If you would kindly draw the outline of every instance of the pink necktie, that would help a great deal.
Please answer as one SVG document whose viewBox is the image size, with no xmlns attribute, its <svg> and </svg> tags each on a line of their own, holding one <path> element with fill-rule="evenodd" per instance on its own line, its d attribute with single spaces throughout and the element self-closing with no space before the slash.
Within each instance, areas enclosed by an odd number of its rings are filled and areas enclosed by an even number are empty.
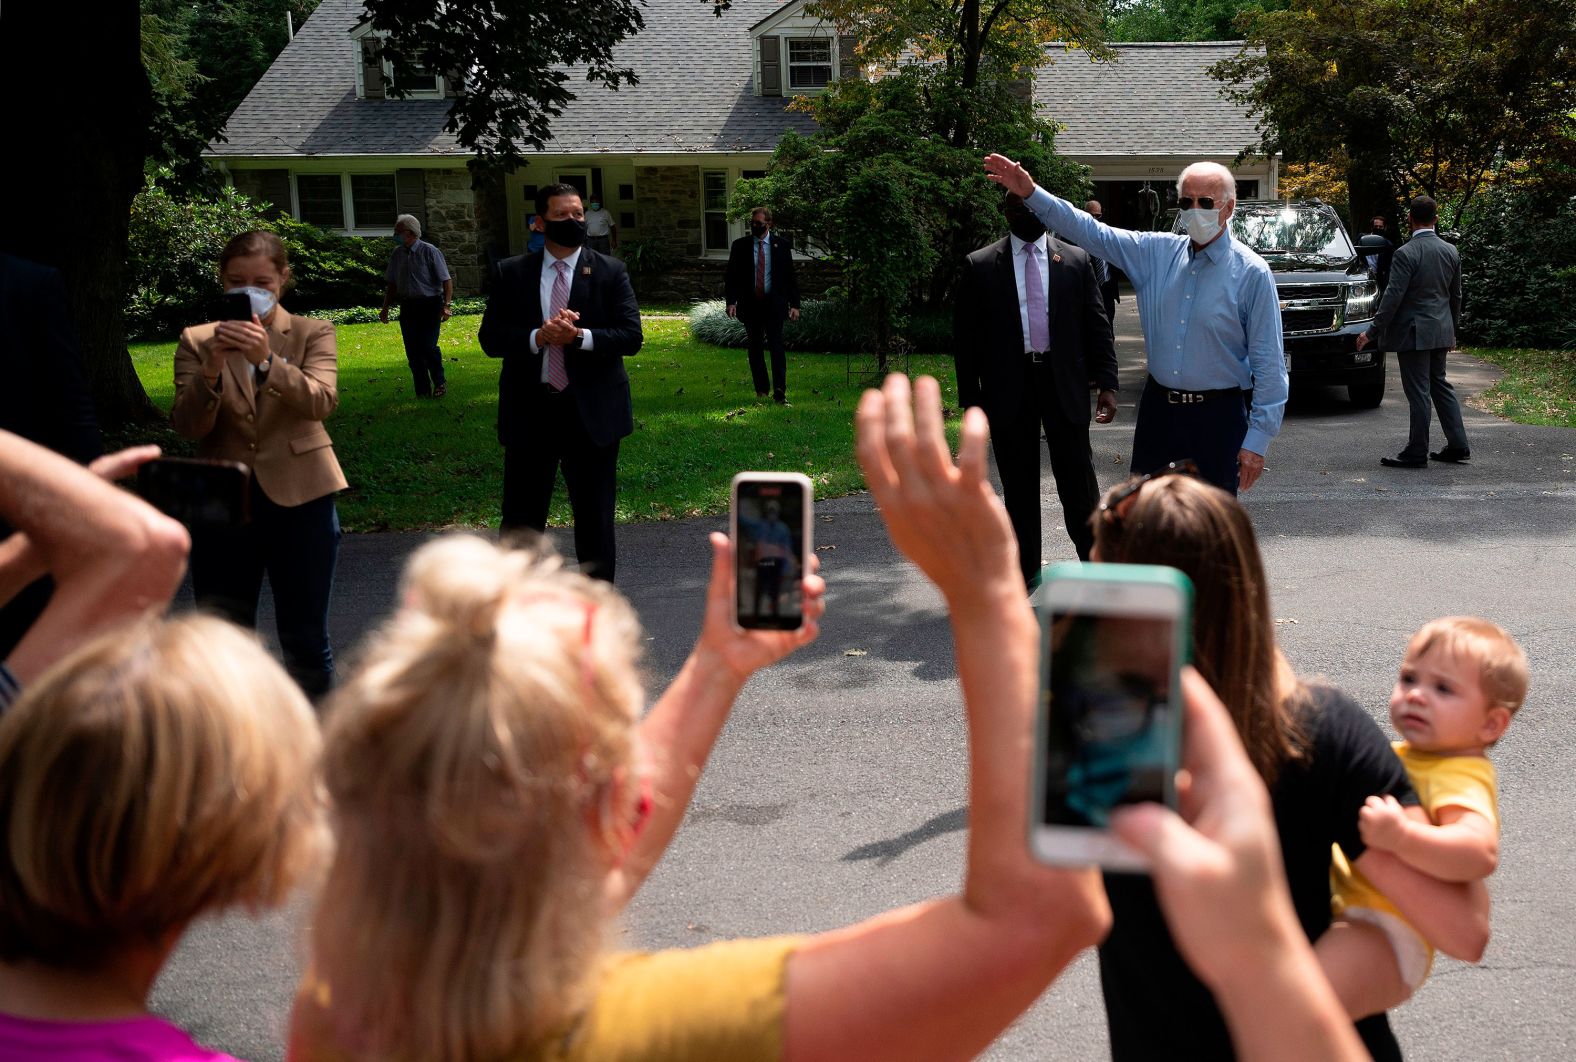
<svg viewBox="0 0 1576 1062">
<path fill-rule="evenodd" d="M 1037 352 L 1046 352 L 1049 346 L 1047 306 L 1039 268 L 1037 263 L 1036 244 L 1025 244 L 1024 272 L 1030 348 Z"/>
<path fill-rule="evenodd" d="M 569 386 L 563 347 L 556 345 L 547 345 L 545 349 L 547 357 L 547 382 L 555 391 L 561 391 Z M 568 263 L 562 259 L 552 263 L 557 271 L 550 297 L 548 319 L 552 318 L 567 306 L 568 298 Z"/>
</svg>

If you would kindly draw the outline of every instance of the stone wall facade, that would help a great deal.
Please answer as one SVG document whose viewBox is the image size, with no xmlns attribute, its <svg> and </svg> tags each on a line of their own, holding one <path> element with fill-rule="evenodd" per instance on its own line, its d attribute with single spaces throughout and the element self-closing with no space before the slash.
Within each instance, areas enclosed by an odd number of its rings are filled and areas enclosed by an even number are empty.
<svg viewBox="0 0 1576 1062">
<path fill-rule="evenodd" d="M 637 209 L 641 239 L 660 242 L 675 259 L 699 258 L 703 252 L 702 208 L 699 166 L 636 166 Z"/>
<path fill-rule="evenodd" d="M 485 275 L 486 251 L 478 216 L 478 195 L 472 190 L 469 170 L 462 168 L 424 171 L 426 219 L 423 238 L 437 245 L 443 253 L 454 281 L 455 294 L 467 296 L 480 293 Z"/>
</svg>

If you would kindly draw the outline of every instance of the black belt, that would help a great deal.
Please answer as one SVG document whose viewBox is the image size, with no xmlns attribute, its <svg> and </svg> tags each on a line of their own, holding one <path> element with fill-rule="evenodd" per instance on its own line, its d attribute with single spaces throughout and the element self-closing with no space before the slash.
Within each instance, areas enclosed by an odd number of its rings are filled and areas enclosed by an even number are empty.
<svg viewBox="0 0 1576 1062">
<path fill-rule="evenodd" d="M 1236 387 L 1197 391 L 1191 391 L 1167 388 L 1150 376 L 1148 380 L 1148 385 L 1164 393 L 1168 404 L 1175 405 L 1187 405 L 1203 403 L 1222 398 L 1233 397 L 1240 400 L 1246 392 L 1241 388 Z"/>
</svg>

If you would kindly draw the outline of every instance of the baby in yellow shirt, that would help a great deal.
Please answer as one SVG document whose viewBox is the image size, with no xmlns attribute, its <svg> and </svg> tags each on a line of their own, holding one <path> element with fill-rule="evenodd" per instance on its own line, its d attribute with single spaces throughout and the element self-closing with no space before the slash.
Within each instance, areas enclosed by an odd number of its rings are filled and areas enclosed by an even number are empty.
<svg viewBox="0 0 1576 1062">
<path fill-rule="evenodd" d="M 1390 699 L 1391 721 L 1404 740 L 1393 742 L 1429 821 L 1412 816 L 1391 796 L 1370 796 L 1359 814 L 1360 836 L 1367 847 L 1389 852 L 1417 870 L 1446 882 L 1472 882 L 1488 877 L 1497 867 L 1499 827 L 1495 770 L 1485 753 L 1503 734 L 1526 695 L 1529 679 L 1525 654 L 1499 625 L 1475 617 L 1447 617 L 1427 623 L 1411 639 Z M 1434 949 L 1360 873 L 1353 871 L 1338 845 L 1333 847 L 1332 902 L 1337 920 L 1316 945 L 1316 954 L 1342 1002 L 1354 1018 L 1384 1011 L 1406 1000 L 1428 976 Z"/>
</svg>

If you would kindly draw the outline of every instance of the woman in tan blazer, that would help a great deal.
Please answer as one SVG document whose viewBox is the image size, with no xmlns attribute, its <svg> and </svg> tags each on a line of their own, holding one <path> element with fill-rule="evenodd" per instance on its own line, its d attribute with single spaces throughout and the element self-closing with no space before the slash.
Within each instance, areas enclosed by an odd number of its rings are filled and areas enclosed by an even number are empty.
<svg viewBox="0 0 1576 1062">
<path fill-rule="evenodd" d="M 332 323 L 293 316 L 277 304 L 291 277 L 285 247 L 274 233 L 254 230 L 232 238 L 220 256 L 220 278 L 226 291 L 245 291 L 253 301 L 253 320 L 215 322 L 184 330 L 175 356 L 176 397 L 171 416 L 176 431 L 198 441 L 198 456 L 242 462 L 251 468 L 250 523 L 234 528 L 197 528 L 192 535 L 191 570 L 197 605 L 254 628 L 262 578 L 266 572 L 274 597 L 279 639 L 287 669 L 309 694 L 317 695 L 331 688 L 334 670 L 327 618 L 340 532 L 333 495 L 347 486 L 323 423 L 337 405 L 337 357 Z"/>
</svg>

